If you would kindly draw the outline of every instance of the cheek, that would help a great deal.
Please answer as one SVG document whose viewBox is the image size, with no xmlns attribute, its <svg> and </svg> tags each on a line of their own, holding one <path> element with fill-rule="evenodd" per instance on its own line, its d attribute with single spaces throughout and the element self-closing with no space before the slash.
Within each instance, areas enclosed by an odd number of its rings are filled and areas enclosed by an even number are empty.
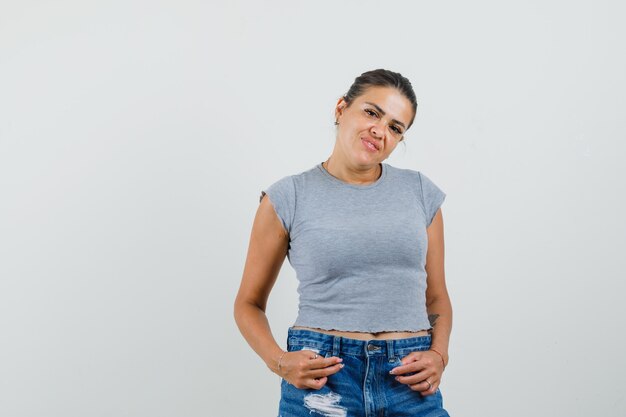
<svg viewBox="0 0 626 417">
<path fill-rule="evenodd" d="M 385 153 L 389 153 L 393 152 L 397 145 L 394 140 L 388 140 L 386 144 L 385 151 Z"/>
<path fill-rule="evenodd" d="M 371 127 L 372 123 L 365 119 L 353 118 L 346 122 L 346 128 L 354 134 L 360 134 L 368 131 Z"/>
</svg>

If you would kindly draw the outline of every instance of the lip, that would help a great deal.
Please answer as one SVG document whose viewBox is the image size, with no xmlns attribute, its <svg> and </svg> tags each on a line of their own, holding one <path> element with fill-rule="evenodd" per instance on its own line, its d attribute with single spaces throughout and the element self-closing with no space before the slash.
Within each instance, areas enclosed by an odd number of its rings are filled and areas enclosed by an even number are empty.
<svg viewBox="0 0 626 417">
<path fill-rule="evenodd" d="M 361 140 L 366 148 L 367 149 L 372 152 L 376 152 L 379 150 L 379 146 L 374 141 L 361 138 Z M 375 149 L 375 150 L 370 148 L 367 144 L 371 144 Z"/>
</svg>

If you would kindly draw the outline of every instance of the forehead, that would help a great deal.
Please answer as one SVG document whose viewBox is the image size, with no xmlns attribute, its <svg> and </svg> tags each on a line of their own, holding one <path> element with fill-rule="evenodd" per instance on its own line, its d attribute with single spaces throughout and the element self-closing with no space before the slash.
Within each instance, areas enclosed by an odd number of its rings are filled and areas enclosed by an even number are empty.
<svg viewBox="0 0 626 417">
<path fill-rule="evenodd" d="M 372 103 L 378 105 L 386 114 L 389 118 L 398 120 L 407 126 L 412 117 L 413 111 L 410 101 L 396 88 L 375 86 L 367 88 L 364 93 L 359 96 L 355 100 L 359 105 L 364 106 L 366 102 Z"/>
</svg>

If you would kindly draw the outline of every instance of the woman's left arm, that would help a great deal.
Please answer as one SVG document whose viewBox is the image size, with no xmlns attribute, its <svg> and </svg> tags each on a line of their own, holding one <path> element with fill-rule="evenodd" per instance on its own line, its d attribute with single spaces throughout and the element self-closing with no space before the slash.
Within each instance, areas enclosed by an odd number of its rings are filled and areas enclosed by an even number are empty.
<svg viewBox="0 0 626 417">
<path fill-rule="evenodd" d="M 439 352 L 443 357 L 444 366 L 448 364 L 448 349 L 449 341 L 452 325 L 452 308 L 445 281 L 444 260 L 444 241 L 443 218 L 440 208 L 436 214 L 427 230 L 428 236 L 428 248 L 426 260 L 427 283 L 426 302 L 429 319 L 433 328 L 432 333 L 432 337 L 431 350 Z"/>
<path fill-rule="evenodd" d="M 443 218 L 439 208 L 427 230 L 428 236 L 428 249 L 426 259 L 427 284 L 426 299 L 427 310 L 432 329 L 431 349 L 427 351 L 418 351 L 412 352 L 402 359 L 402 366 L 397 367 L 392 371 L 398 381 L 409 386 L 413 390 L 418 391 L 423 395 L 431 395 L 436 392 L 440 384 L 444 368 L 448 363 L 448 347 L 452 324 L 452 308 L 445 282 L 444 263 L 444 247 Z M 403 375 L 410 372 L 414 375 Z"/>
</svg>

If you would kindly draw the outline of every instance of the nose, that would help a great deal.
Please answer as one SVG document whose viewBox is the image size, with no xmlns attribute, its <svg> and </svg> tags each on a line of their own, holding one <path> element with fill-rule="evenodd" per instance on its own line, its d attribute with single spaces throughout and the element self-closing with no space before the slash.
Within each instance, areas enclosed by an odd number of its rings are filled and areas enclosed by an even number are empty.
<svg viewBox="0 0 626 417">
<path fill-rule="evenodd" d="M 375 126 L 372 126 L 372 136 L 376 137 L 374 138 L 379 138 L 381 137 L 382 129 L 380 129 L 377 125 L 373 125 Z"/>
<path fill-rule="evenodd" d="M 371 129 L 371 131 L 374 137 L 378 138 L 382 138 L 384 130 L 384 128 L 380 126 L 378 125 L 380 124 L 374 124 Z"/>
</svg>

